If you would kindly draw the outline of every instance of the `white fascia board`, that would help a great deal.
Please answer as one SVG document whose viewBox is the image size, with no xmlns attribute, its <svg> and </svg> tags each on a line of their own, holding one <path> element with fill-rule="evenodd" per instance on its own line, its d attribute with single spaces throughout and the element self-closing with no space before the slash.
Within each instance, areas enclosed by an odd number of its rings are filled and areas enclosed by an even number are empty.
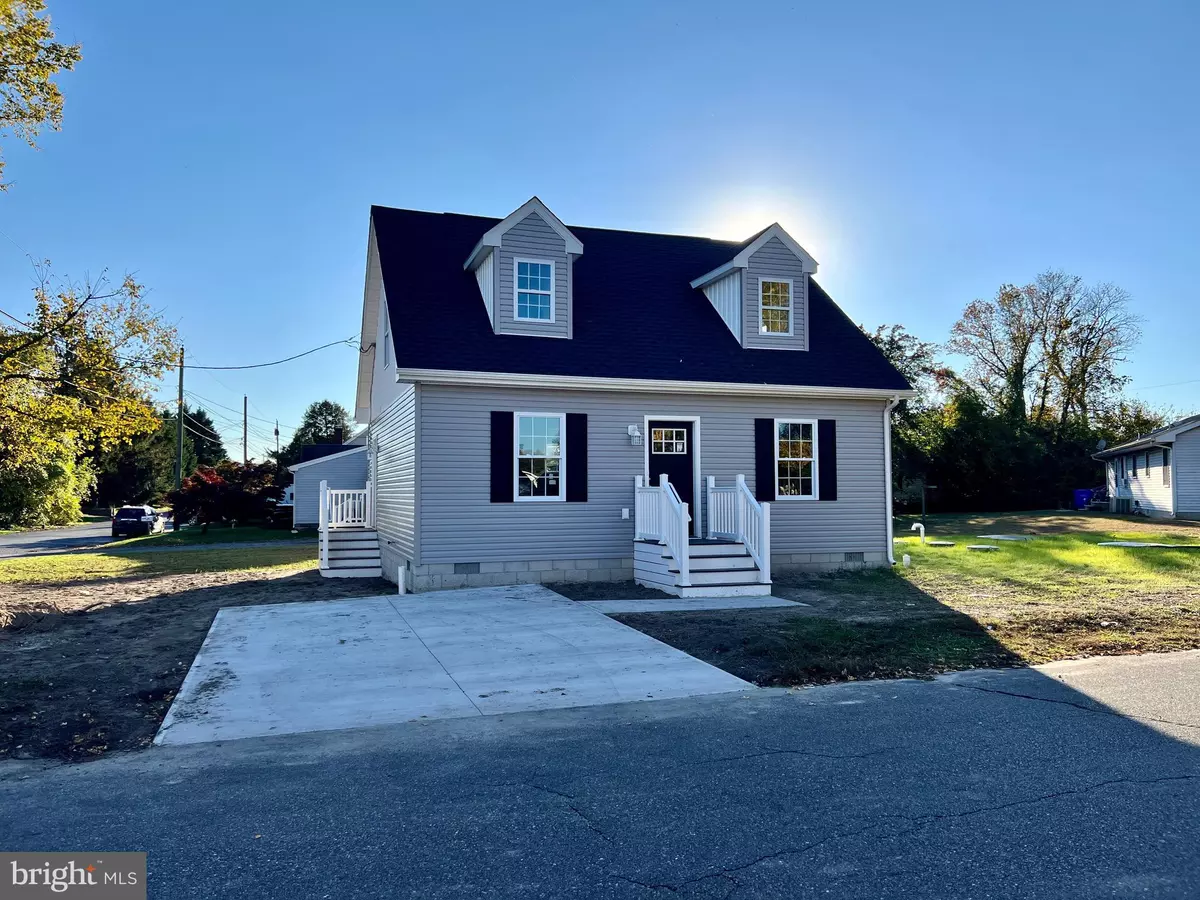
<svg viewBox="0 0 1200 900">
<path fill-rule="evenodd" d="M 288 467 L 289 471 L 294 473 L 297 469 L 304 468 L 329 461 L 341 458 L 352 454 L 365 451 L 368 447 L 365 445 L 357 445 L 346 450 L 324 456 L 317 459 L 295 464 Z"/>
<path fill-rule="evenodd" d="M 751 256 L 773 239 L 779 239 L 802 263 L 805 274 L 814 274 L 818 271 L 819 263 L 777 223 L 774 223 L 728 262 L 690 282 L 693 288 L 701 287 L 718 279 L 733 269 L 747 267 Z"/>
<path fill-rule="evenodd" d="M 502 237 L 508 230 L 531 214 L 536 213 L 565 241 L 566 253 L 578 255 L 583 254 L 583 245 L 565 225 L 538 197 L 534 196 L 529 200 L 486 232 L 472 250 L 464 264 L 464 269 L 471 271 L 477 266 L 486 253 L 486 249 L 500 246 Z"/>
<path fill-rule="evenodd" d="M 358 416 L 358 411 L 365 408 L 369 419 L 375 358 L 378 349 L 376 345 L 382 277 L 373 219 L 369 228 L 367 261 L 364 288 L 363 312 L 360 333 L 360 347 L 362 351 L 359 356 L 356 389 L 356 420 L 361 424 L 367 423 Z"/>
<path fill-rule="evenodd" d="M 909 399 L 917 396 L 914 390 L 902 390 L 766 384 L 572 376 L 423 369 L 403 369 L 396 372 L 396 380 L 408 383 L 537 388 L 560 390 L 580 390 L 794 397 L 860 399 Z"/>
</svg>

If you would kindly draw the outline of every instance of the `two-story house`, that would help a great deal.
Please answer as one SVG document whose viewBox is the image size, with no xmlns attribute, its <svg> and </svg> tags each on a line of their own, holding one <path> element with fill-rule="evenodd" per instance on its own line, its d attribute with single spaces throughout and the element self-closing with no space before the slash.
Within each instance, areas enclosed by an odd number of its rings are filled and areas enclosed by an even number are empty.
<svg viewBox="0 0 1200 900">
<path fill-rule="evenodd" d="M 334 491 L 324 500 L 322 570 L 382 574 L 412 590 L 534 582 L 631 579 L 685 596 L 767 593 L 773 570 L 889 564 L 892 560 L 889 412 L 898 399 L 912 395 L 908 384 L 814 280 L 817 261 L 777 224 L 740 243 L 694 237 L 567 226 L 536 197 L 503 219 L 374 207 L 371 212 L 356 408 L 356 420 L 368 426 L 369 482 L 362 497 Z"/>
</svg>

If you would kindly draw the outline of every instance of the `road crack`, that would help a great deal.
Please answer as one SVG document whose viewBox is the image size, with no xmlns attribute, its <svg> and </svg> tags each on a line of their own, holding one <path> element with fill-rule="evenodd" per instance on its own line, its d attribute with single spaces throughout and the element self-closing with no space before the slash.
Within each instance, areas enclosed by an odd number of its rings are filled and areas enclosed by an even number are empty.
<svg viewBox="0 0 1200 900">
<path fill-rule="evenodd" d="M 1149 722 L 1195 729 L 1200 729 L 1200 724 L 1181 722 L 1153 717 L 1125 713 L 1103 707 L 1065 699 L 1043 697 L 975 685 L 957 683 L 953 686 L 980 692 L 1034 701 L 1068 706 L 1087 712 L 1101 714 L 1141 722 Z"/>
</svg>

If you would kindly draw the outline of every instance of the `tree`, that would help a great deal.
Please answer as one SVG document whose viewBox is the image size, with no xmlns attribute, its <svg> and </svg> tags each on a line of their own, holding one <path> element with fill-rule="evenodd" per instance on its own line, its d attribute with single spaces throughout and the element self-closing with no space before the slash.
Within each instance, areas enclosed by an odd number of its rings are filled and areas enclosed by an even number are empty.
<svg viewBox="0 0 1200 900">
<path fill-rule="evenodd" d="M 1027 404 L 1027 391 L 1039 372 L 1039 349 L 1042 332 L 1040 317 L 1027 292 L 1012 285 L 1003 285 L 992 300 L 975 300 L 970 303 L 953 327 L 949 349 L 969 358 L 966 381 L 975 391 L 988 400 L 993 408 L 1006 414 L 1015 421 L 1025 419 Z"/>
<path fill-rule="evenodd" d="M 66 45 L 56 41 L 50 18 L 44 14 L 45 0 L 0 0 L 0 133 L 14 136 L 32 147 L 37 148 L 36 139 L 44 127 L 60 131 L 64 98 L 53 78 L 61 72 L 72 70 L 82 57 L 79 45 Z M 4 161 L 0 155 L 0 191 L 7 190 L 9 184 L 3 181 Z"/>
<path fill-rule="evenodd" d="M 325 443 L 339 443 L 344 441 L 351 428 L 350 414 L 344 407 L 334 401 L 323 400 L 309 405 L 303 416 L 301 425 L 288 443 L 279 452 L 270 454 L 282 468 L 299 462 L 302 448 L 307 445 Z"/>
<path fill-rule="evenodd" d="M 220 435 L 211 417 L 203 408 L 192 409 L 184 402 L 185 422 L 188 427 L 187 433 L 190 437 L 195 450 L 196 460 L 199 465 L 214 466 L 218 463 L 229 458 Z M 195 466 L 184 468 L 184 474 L 190 474 Z"/>
<path fill-rule="evenodd" d="M 97 477 L 94 497 L 96 504 L 110 507 L 128 504 L 159 503 L 174 486 L 174 472 L 177 456 L 177 435 L 174 415 L 165 415 L 157 431 L 136 436 L 123 445 L 98 455 L 95 462 Z M 199 463 L 191 435 L 185 431 L 183 446 L 184 473 L 192 473 Z"/>
<path fill-rule="evenodd" d="M 102 275 L 96 282 L 80 286 L 52 278 L 47 263 L 37 268 L 39 282 L 34 293 L 34 312 L 26 319 L 12 319 L 15 325 L 0 325 L 0 523 L 61 524 L 78 519 L 79 501 L 91 488 L 91 465 L 79 461 L 100 455 L 160 428 L 161 422 L 150 400 L 151 387 L 177 358 L 176 333 L 141 299 L 142 287 L 128 277 L 116 288 Z M 53 482 L 57 486 L 40 491 L 20 486 Z M 73 505 L 61 501 L 63 490 L 75 498 Z"/>
</svg>

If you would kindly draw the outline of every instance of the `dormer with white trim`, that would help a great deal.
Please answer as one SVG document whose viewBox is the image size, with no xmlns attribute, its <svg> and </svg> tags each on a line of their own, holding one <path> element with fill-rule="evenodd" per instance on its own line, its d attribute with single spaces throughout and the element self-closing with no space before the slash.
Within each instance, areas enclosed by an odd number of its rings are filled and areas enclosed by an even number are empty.
<svg viewBox="0 0 1200 900">
<path fill-rule="evenodd" d="M 537 197 L 533 197 L 489 230 L 481 237 L 464 264 L 464 269 L 474 272 L 494 333 L 567 338 L 572 337 L 572 281 L 574 260 L 583 253 L 583 245 L 570 231 Z"/>
<path fill-rule="evenodd" d="M 746 242 L 741 251 L 728 262 L 692 281 L 691 286 L 702 290 L 744 349 L 808 350 L 808 304 L 809 276 L 817 272 L 817 261 L 776 222 Z"/>
</svg>

